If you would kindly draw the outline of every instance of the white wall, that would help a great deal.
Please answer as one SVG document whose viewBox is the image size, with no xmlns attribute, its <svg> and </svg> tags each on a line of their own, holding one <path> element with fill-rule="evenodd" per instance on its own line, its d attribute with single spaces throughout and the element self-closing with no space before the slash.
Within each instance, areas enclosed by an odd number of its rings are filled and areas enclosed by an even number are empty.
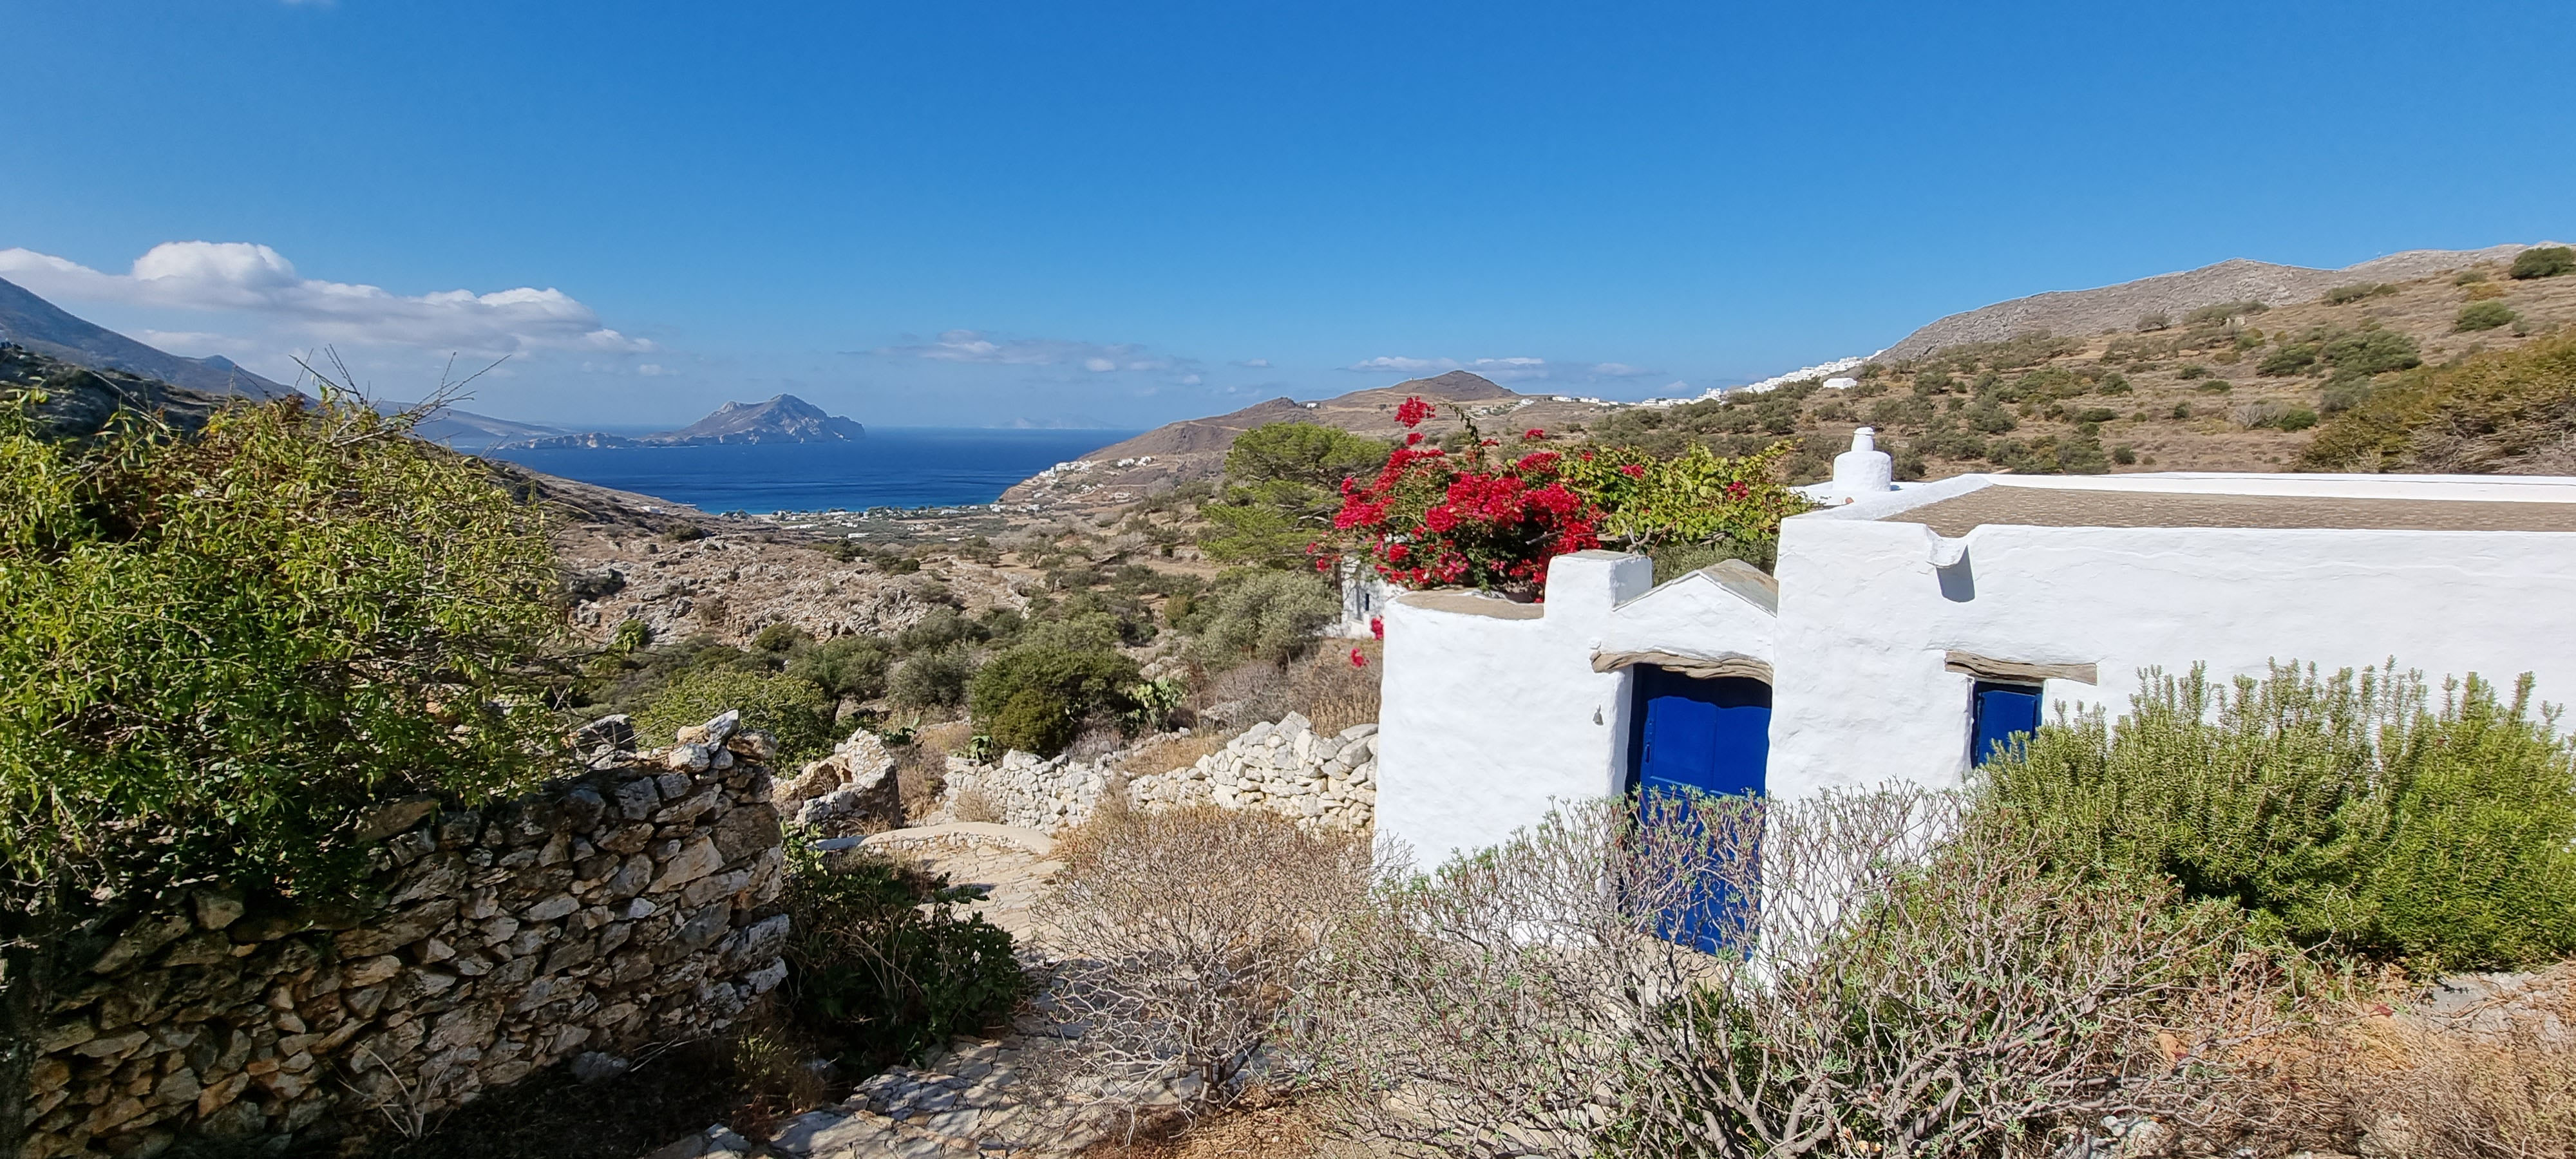
<svg viewBox="0 0 2576 1159">
<path fill-rule="evenodd" d="M 1414 593 L 1400 597 L 1387 609 L 1375 832 L 1407 844 L 1420 865 L 1433 866 L 1458 852 L 1489 846 L 1542 819 L 1555 803 L 1624 792 L 1630 699 L 1627 671 L 1595 672 L 1594 656 L 1604 652 L 1661 651 L 1695 658 L 1773 661 L 1773 621 L 1767 585 L 1706 568 L 1649 591 L 1653 567 L 1645 557 L 1595 551 L 1559 557 L 1550 564 L 1546 604 L 1534 607 L 1458 592 Z"/>
<path fill-rule="evenodd" d="M 1399 596 L 1386 610 L 1375 835 L 1407 846 L 1418 865 L 1429 868 L 1462 851 L 1489 846 L 1543 817 L 1552 801 L 1598 797 L 1618 790 L 1615 757 L 1625 738 L 1626 675 L 1593 672 L 1590 660 L 1614 607 L 1644 592 L 1651 583 L 1651 562 L 1641 557 L 1596 551 L 1558 557 L 1550 563 L 1545 605 L 1519 605 L 1463 592 L 1417 592 Z"/>
<path fill-rule="evenodd" d="M 1759 591 L 1731 590 L 1722 567 L 1693 571 L 1617 608 L 1606 621 L 1598 652 L 1659 651 L 1712 660 L 1743 658 L 1770 664 L 1774 659 L 1776 593 L 1768 583 L 1735 581 L 1736 589 L 1760 587 Z M 1757 577 L 1761 573 L 1744 564 L 1744 570 Z"/>
<path fill-rule="evenodd" d="M 1778 575 L 1782 588 L 1769 787 L 1783 795 L 1897 779 L 1954 785 L 1966 770 L 1970 677 L 1943 670 L 1948 650 L 2029 663 L 2097 663 L 2101 687 L 2053 679 L 2043 690 L 2049 704 L 2096 702 L 2123 711 L 2145 665 L 2177 673 L 2206 661 L 2215 677 L 2262 673 L 2270 659 L 2312 661 L 2325 669 L 2381 663 L 2391 657 L 2433 679 L 2474 671 L 2502 683 L 2531 670 L 2543 699 L 2576 700 L 2576 533 L 1985 526 L 1948 540 L 1920 524 L 1877 522 L 1874 517 L 1986 484 L 1962 478 L 1902 496 L 1786 520 Z M 2466 498 L 2576 498 L 2567 480 L 2468 483 L 2455 492 L 2407 478 L 2348 482 L 2284 476 L 2225 486 L 2186 478 L 2179 487 L 2124 475 L 2136 489 L 2411 497 L 2447 493 Z"/>
</svg>

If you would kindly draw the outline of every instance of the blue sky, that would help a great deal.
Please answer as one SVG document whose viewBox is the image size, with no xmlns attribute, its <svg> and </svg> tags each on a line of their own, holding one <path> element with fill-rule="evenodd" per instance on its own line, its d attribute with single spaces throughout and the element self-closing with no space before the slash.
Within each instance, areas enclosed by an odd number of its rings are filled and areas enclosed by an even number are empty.
<svg viewBox="0 0 2576 1159">
<path fill-rule="evenodd" d="M 682 422 L 723 401 L 788 391 L 873 423 L 1146 425 L 1290 394 L 1315 398 L 1453 364 L 1487 368 L 1516 388 L 1633 397 L 1696 391 L 1881 347 L 1937 315 L 2043 290 L 2090 286 L 2239 256 L 2334 267 L 2399 250 L 2576 236 L 2576 4 L 2548 3 L 1793 4 L 842 4 L 336 0 L 0 0 L 12 65 L 0 79 L 0 272 L 80 313 L 191 355 L 221 353 L 283 378 L 290 353 L 332 343 L 382 394 L 416 394 L 446 362 L 510 354 L 471 409 L 569 425 Z"/>
</svg>

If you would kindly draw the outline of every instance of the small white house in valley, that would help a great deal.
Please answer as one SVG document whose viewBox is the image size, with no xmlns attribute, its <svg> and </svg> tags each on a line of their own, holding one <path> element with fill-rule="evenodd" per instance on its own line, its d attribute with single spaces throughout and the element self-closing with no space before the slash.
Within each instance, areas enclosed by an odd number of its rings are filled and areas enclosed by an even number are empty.
<svg viewBox="0 0 2576 1159">
<path fill-rule="evenodd" d="M 1904 489 L 1870 473 L 1856 486 L 1819 486 L 1827 507 L 1785 521 L 1774 577 L 1735 562 L 1654 585 L 1646 558 L 1595 550 L 1553 560 L 1544 605 L 1449 590 L 1403 594 L 1387 603 L 1376 827 L 1427 864 L 1498 842 L 1561 800 L 1607 796 L 1654 784 L 1788 796 L 1895 781 L 1955 785 L 1989 747 L 2060 703 L 2124 709 L 2143 669 L 2261 675 L 2272 660 L 2312 662 L 2328 670 L 2397 661 L 2435 678 L 2474 672 L 2502 682 L 2531 671 L 2544 700 L 2576 701 L 2576 478 L 2274 474 L 1970 475 Z"/>
</svg>

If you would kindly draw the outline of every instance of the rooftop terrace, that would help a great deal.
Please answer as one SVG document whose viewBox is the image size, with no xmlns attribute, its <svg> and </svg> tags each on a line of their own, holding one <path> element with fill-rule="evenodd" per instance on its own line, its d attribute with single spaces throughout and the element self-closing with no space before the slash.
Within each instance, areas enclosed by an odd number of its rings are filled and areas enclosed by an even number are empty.
<svg viewBox="0 0 2576 1159">
<path fill-rule="evenodd" d="M 1886 521 L 1920 523 L 1953 538 L 1982 525 L 2065 527 L 2191 527 L 2459 531 L 2576 532 L 2576 481 L 2532 478 L 2508 479 L 2414 477 L 2133 475 L 2104 477 L 1991 478 L 1946 496 L 1922 496 L 1923 500 L 1876 517 Z"/>
</svg>

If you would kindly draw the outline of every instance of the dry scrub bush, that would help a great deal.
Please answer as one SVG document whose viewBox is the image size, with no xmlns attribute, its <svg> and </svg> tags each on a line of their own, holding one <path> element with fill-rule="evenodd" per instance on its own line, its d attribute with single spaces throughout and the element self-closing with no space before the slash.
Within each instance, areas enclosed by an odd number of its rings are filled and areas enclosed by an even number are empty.
<svg viewBox="0 0 2576 1159">
<path fill-rule="evenodd" d="M 1003 809 L 986 793 L 976 786 L 961 789 L 955 796 L 950 810 L 954 821 L 972 823 L 998 823 L 1004 820 Z"/>
<path fill-rule="evenodd" d="M 1380 710 L 1380 667 L 1372 657 L 1366 666 L 1351 665 L 1347 650 L 1327 652 L 1289 671 L 1288 694 L 1293 709 L 1307 716 L 1318 733 L 1331 734 L 1361 723 L 1376 723 Z M 1364 659 L 1379 651 L 1373 644 L 1362 647 Z"/>
<path fill-rule="evenodd" d="M 1191 766 L 1201 758 L 1222 750 L 1231 734 L 1219 729 L 1210 729 L 1185 736 L 1170 735 L 1150 740 L 1120 758 L 1118 768 L 1130 777 L 1153 775 Z"/>
<path fill-rule="evenodd" d="M 2356 1019 L 2325 1039 L 2317 1070 L 2343 1113 L 2346 1129 L 2369 1137 L 2369 1150 L 2439 1159 L 2568 1159 L 2576 1154 L 2576 963 L 2544 973 L 2522 987 L 2447 1014 L 2421 1013 Z"/>
<path fill-rule="evenodd" d="M 1278 666 L 1255 661 L 1206 678 L 1190 702 L 1200 728 L 1216 726 L 1238 730 L 1257 722 L 1276 721 L 1293 711 L 1307 716 L 1318 732 L 1330 733 L 1378 719 L 1380 700 L 1380 667 L 1374 642 L 1358 643 L 1367 663 L 1365 667 L 1351 665 L 1347 646 Z"/>
<path fill-rule="evenodd" d="M 1566 807 L 1501 847 L 1421 875 L 1390 875 L 1369 907 L 1335 929 L 1324 976 L 1306 990 L 1298 1045 L 1347 1128 L 1428 1155 L 1928 1156 L 2049 1151 L 2095 1133 L 2107 1116 L 2155 1115 L 2171 1126 L 2213 1128 L 2235 1074 L 2224 1064 L 2275 1017 L 2269 962 L 2247 954 L 2223 909 L 2177 910 L 2168 891 L 2042 876 L 2030 838 L 2011 824 L 1964 816 L 1954 796 L 1895 791 L 1756 805 L 1736 799 L 1657 800 L 1644 811 L 1619 800 Z M 1709 900 L 1760 896 L 1758 949 L 1707 954 L 1657 935 L 1675 929 L 1745 946 L 1750 910 Z"/>
<path fill-rule="evenodd" d="M 1080 1039 L 1070 1054 L 1075 1083 L 1108 1109 L 1132 1115 L 1154 1102 L 1167 1082 L 1180 1095 L 1182 1115 L 1232 1103 L 1278 1027 L 1280 1013 L 1313 972 L 1325 929 L 1337 916 L 1358 905 L 1367 888 L 1368 850 L 1354 837 L 1303 832 L 1291 820 L 1273 814 L 1202 806 L 1150 814 L 1119 811 L 1080 830 L 1057 847 L 1064 865 L 1044 914 L 1049 945 L 1061 957 L 1051 1001 L 1065 1023 L 1082 1025 Z"/>
</svg>

